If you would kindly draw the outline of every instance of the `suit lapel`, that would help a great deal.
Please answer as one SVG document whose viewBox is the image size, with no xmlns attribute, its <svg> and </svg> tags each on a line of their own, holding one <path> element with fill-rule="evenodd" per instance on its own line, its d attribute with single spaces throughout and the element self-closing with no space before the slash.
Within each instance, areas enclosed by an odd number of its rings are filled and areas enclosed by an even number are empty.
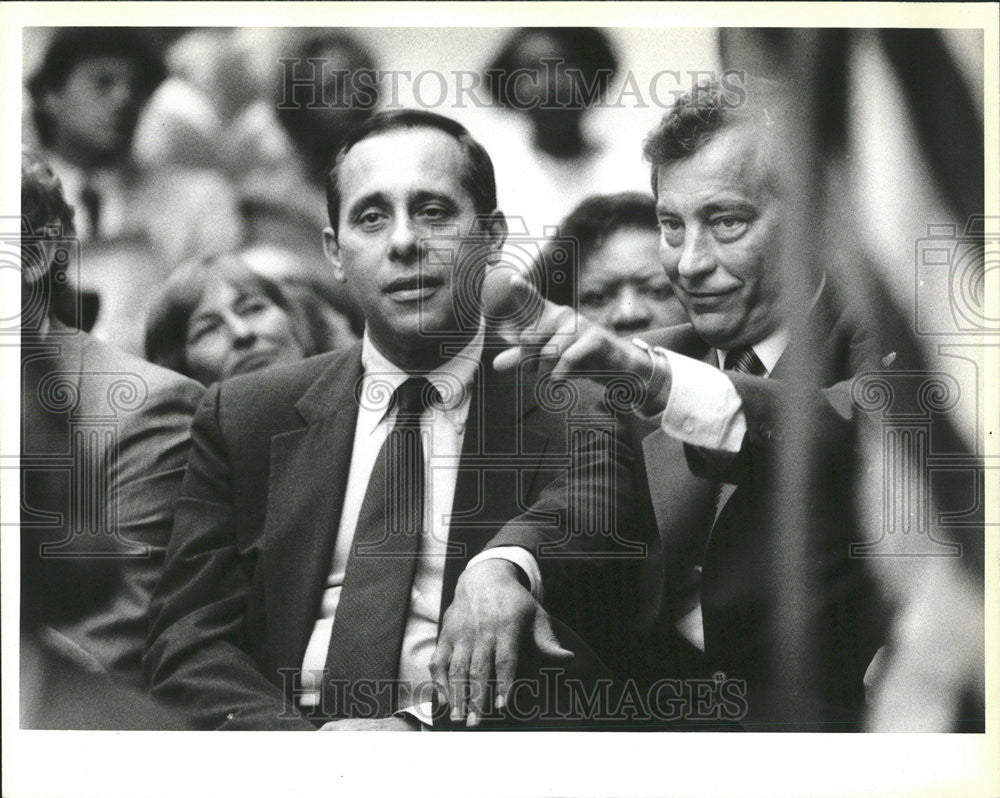
<svg viewBox="0 0 1000 798">
<path fill-rule="evenodd" d="M 268 631 L 275 668 L 300 667 L 330 568 L 351 459 L 358 407 L 355 389 L 362 374 L 359 343 L 337 357 L 295 405 L 307 426 L 276 435 L 271 442 L 271 456 L 264 543 L 267 585 L 266 602 Z"/>
</svg>

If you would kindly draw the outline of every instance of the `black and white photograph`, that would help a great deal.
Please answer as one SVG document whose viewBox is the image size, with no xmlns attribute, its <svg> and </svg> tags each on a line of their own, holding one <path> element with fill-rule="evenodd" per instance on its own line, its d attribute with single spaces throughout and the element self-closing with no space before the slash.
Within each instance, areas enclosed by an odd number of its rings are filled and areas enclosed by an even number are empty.
<svg viewBox="0 0 1000 798">
<path fill-rule="evenodd" d="M 1000 795 L 997 749 L 1000 432 L 1000 97 L 997 4 L 277 3 L 5 3 L 2 294 L 3 795 L 413 795 Z M 280 732 L 347 732 L 335 741 Z M 385 732 L 445 732 L 419 739 Z"/>
</svg>

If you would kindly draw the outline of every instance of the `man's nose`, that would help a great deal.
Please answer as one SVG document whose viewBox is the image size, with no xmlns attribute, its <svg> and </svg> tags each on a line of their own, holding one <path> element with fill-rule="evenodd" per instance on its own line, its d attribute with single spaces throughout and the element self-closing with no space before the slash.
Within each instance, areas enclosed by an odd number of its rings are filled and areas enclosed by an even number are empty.
<svg viewBox="0 0 1000 798">
<path fill-rule="evenodd" d="M 419 238 L 409 218 L 401 218 L 393 227 L 390 240 L 390 259 L 398 261 L 411 261 L 415 259 L 417 253 Z"/>
<path fill-rule="evenodd" d="M 625 332 L 647 328 L 651 321 L 652 316 L 646 300 L 640 293 L 630 286 L 621 288 L 612 307 L 611 325 L 616 331 Z"/>
<path fill-rule="evenodd" d="M 712 273 L 715 267 L 714 256 L 712 251 L 709 232 L 705 229 L 694 227 L 688 231 L 681 247 L 680 257 L 677 264 L 677 272 L 679 277 L 690 280 Z"/>
</svg>

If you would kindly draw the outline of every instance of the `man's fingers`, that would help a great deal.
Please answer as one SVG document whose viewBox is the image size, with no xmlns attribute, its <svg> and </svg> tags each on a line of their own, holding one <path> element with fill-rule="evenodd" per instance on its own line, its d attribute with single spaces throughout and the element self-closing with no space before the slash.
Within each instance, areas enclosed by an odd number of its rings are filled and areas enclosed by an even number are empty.
<svg viewBox="0 0 1000 798">
<path fill-rule="evenodd" d="M 459 645 L 453 652 L 448 670 L 448 679 L 449 689 L 448 702 L 451 708 L 450 717 L 452 721 L 461 721 L 467 716 L 467 704 L 466 700 L 467 692 L 470 652 L 465 646 Z"/>
<path fill-rule="evenodd" d="M 553 630 L 547 614 L 543 610 L 539 609 L 535 616 L 533 628 L 533 640 L 541 656 L 563 661 L 571 659 L 576 655 L 561 646 Z"/>
<path fill-rule="evenodd" d="M 494 646 L 492 641 L 488 640 L 477 645 L 473 652 L 469 673 L 469 710 L 467 725 L 471 727 L 478 725 L 479 721 L 488 711 L 488 701 L 489 685 L 493 675 L 493 668 Z"/>
<path fill-rule="evenodd" d="M 496 268 L 488 271 L 484 278 L 481 294 L 483 311 L 492 323 L 504 326 L 510 325 L 520 328 L 531 325 L 539 314 L 544 303 L 537 289 L 520 275 L 505 268 Z"/>
<path fill-rule="evenodd" d="M 519 638 L 508 630 L 507 634 L 497 640 L 494 663 L 497 687 L 497 693 L 495 704 L 497 710 L 503 709 L 507 702 L 517 671 L 518 660 Z"/>
<path fill-rule="evenodd" d="M 452 654 L 451 644 L 442 639 L 438 643 L 430 663 L 430 672 L 437 691 L 439 704 L 444 705 L 449 705 L 449 685 L 448 670 Z"/>
<path fill-rule="evenodd" d="M 494 369 L 501 372 L 514 369 L 522 358 L 522 350 L 518 345 L 512 348 L 505 350 L 495 357 L 493 363 Z"/>
</svg>

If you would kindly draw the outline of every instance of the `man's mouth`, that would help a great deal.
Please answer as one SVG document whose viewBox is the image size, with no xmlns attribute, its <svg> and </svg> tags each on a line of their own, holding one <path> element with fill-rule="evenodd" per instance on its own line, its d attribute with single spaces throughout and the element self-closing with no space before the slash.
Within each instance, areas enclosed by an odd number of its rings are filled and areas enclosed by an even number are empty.
<svg viewBox="0 0 1000 798">
<path fill-rule="evenodd" d="M 410 277 L 400 278 L 392 281 L 383 288 L 383 292 L 396 302 L 411 302 L 428 298 L 437 292 L 444 283 L 442 278 L 430 275 L 419 275 Z"/>
<path fill-rule="evenodd" d="M 733 294 L 739 289 L 737 287 L 720 290 L 700 290 L 694 291 L 682 288 L 680 289 L 687 298 L 694 303 L 703 304 L 710 304 L 721 301 Z"/>
</svg>

